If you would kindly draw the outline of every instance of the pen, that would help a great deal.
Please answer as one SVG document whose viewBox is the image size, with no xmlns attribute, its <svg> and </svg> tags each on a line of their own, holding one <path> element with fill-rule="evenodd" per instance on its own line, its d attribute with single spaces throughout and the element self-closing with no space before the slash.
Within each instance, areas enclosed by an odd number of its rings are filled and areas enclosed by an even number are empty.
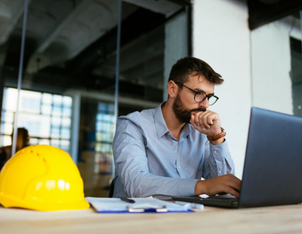
<svg viewBox="0 0 302 234">
<path fill-rule="evenodd" d="M 135 201 L 134 200 L 123 197 L 119 198 L 123 201 L 130 203 L 135 203 Z"/>
</svg>

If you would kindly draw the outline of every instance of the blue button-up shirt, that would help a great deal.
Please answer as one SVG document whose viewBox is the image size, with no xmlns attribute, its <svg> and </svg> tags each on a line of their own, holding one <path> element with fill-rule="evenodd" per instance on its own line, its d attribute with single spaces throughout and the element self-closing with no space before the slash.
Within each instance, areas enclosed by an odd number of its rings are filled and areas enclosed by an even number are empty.
<svg viewBox="0 0 302 234">
<path fill-rule="evenodd" d="M 183 128 L 180 135 L 179 140 L 175 139 L 169 131 L 165 122 L 160 105 L 155 109 L 144 110 L 140 112 L 135 112 L 125 116 L 119 117 L 113 144 L 113 149 L 116 177 L 114 192 L 114 197 L 121 197 L 125 196 L 134 197 L 144 197 L 154 195 L 188 196 L 195 195 L 195 186 L 198 180 L 202 178 L 207 179 L 230 173 L 234 173 L 234 165 L 228 149 L 227 142 L 217 145 L 212 145 L 207 139 L 206 135 L 199 132 L 190 124 L 186 124 Z"/>
</svg>

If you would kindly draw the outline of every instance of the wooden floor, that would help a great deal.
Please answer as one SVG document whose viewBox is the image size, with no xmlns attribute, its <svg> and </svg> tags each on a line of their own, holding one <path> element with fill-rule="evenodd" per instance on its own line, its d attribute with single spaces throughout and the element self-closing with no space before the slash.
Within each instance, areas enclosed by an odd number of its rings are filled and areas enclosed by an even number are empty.
<svg viewBox="0 0 302 234">
<path fill-rule="evenodd" d="M 99 161 L 100 155 L 95 152 L 91 151 L 83 151 L 81 158 L 83 160 L 80 162 L 78 162 L 78 167 L 82 177 L 84 184 L 84 189 L 85 197 L 108 197 L 109 193 L 109 189 L 112 178 L 110 171 L 111 171 L 110 167 L 111 167 L 109 163 Z"/>
</svg>

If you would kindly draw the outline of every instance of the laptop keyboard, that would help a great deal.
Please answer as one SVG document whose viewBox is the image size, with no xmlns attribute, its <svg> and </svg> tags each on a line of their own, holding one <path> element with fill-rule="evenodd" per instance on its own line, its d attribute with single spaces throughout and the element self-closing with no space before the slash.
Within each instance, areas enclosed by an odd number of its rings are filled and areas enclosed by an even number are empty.
<svg viewBox="0 0 302 234">
<path fill-rule="evenodd" d="M 227 200 L 227 201 L 231 201 L 238 202 L 238 198 L 234 197 L 230 197 L 218 196 L 211 196 L 207 198 L 203 198 L 206 200 L 210 200 L 221 201 L 223 202 Z"/>
</svg>

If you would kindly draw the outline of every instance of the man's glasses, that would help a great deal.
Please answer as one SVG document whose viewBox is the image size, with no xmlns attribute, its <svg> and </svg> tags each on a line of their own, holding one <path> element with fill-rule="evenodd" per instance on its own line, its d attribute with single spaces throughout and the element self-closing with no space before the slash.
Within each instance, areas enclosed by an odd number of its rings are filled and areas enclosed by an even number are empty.
<svg viewBox="0 0 302 234">
<path fill-rule="evenodd" d="M 194 97 L 195 102 L 199 103 L 203 102 L 206 98 L 208 98 L 209 106 L 213 105 L 217 102 L 219 98 L 217 96 L 210 94 L 212 95 L 207 95 L 205 92 L 201 91 L 198 92 L 193 90 L 190 88 L 179 82 L 174 82 L 177 84 L 185 87 L 191 91 L 195 94 Z"/>
</svg>

